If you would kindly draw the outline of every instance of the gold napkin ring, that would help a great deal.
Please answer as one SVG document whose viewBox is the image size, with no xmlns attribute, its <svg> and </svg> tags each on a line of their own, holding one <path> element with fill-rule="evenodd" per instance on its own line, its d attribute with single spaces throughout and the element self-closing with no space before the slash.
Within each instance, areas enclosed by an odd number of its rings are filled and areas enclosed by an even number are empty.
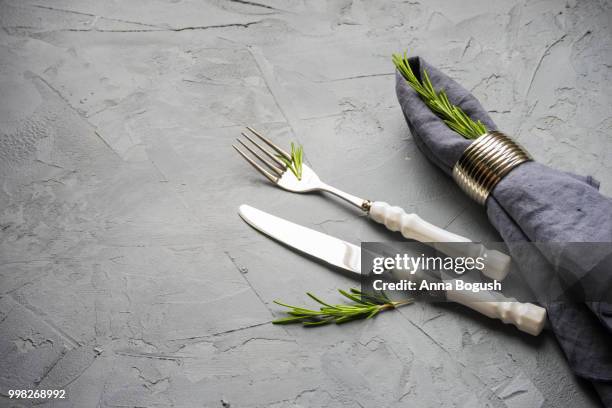
<svg viewBox="0 0 612 408">
<path fill-rule="evenodd" d="M 528 152 L 506 135 L 497 131 L 492 131 L 477 138 L 465 151 L 453 168 L 453 178 L 463 191 L 478 203 L 484 205 L 490 193 L 498 182 L 511 170 L 522 163 L 532 160 Z"/>
</svg>

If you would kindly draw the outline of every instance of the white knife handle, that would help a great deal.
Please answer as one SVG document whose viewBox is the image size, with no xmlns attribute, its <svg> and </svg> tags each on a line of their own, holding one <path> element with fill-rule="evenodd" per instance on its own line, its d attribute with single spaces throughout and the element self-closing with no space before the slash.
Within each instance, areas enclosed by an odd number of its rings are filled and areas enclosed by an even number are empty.
<svg viewBox="0 0 612 408">
<path fill-rule="evenodd" d="M 539 335 L 543 329 L 546 321 L 546 309 L 531 303 L 521 303 L 512 298 L 500 298 L 498 301 L 486 299 L 494 299 L 490 292 L 485 293 L 481 292 L 476 293 L 467 291 L 448 290 L 446 294 L 448 300 L 459 303 L 491 318 L 495 318 L 500 320 L 507 324 L 512 324 L 522 331 L 535 336 Z"/>
<path fill-rule="evenodd" d="M 415 213 L 408 214 L 402 208 L 395 206 L 391 206 L 384 202 L 377 201 L 372 203 L 369 212 L 370 218 L 379 223 L 384 224 L 390 231 L 400 231 L 405 238 L 415 240 L 426 243 L 465 242 L 471 242 L 471 240 L 436 226 L 424 220 Z M 485 257 L 485 269 L 481 272 L 490 279 L 503 280 L 509 272 L 511 263 L 511 259 L 508 255 L 496 250 L 490 250 L 479 244 L 478 248 L 479 256 Z M 444 248 L 436 246 L 441 251 L 447 253 Z M 447 255 L 458 256 L 457 253 Z"/>
</svg>

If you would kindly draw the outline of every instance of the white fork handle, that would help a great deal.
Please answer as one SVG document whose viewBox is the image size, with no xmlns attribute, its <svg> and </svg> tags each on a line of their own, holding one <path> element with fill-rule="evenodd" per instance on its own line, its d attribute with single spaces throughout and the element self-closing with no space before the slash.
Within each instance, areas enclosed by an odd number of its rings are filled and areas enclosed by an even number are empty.
<svg viewBox="0 0 612 408">
<path fill-rule="evenodd" d="M 456 245 L 445 246 L 444 243 L 461 242 L 471 242 L 471 240 L 436 226 L 424 220 L 415 213 L 408 214 L 402 208 L 377 201 L 372 203 L 369 212 L 370 218 L 379 223 L 384 224 L 390 231 L 400 231 L 405 238 L 416 240 L 425 243 L 432 243 L 435 248 L 451 256 L 460 256 L 457 252 L 460 247 Z M 506 277 L 510 269 L 511 259 L 508 255 L 496 250 L 489 250 L 481 244 L 475 244 L 464 248 L 470 252 L 462 255 L 473 257 L 482 256 L 485 260 L 485 267 L 482 273 L 491 279 L 502 280 Z"/>
<path fill-rule="evenodd" d="M 546 309 L 531 303 L 522 303 L 512 298 L 504 298 L 500 296 L 496 299 L 494 295 L 490 292 L 477 292 L 450 290 L 446 292 L 447 300 L 462 304 L 491 318 L 499 319 L 507 324 L 512 324 L 522 331 L 530 334 L 536 336 L 540 334 L 546 322 Z"/>
</svg>

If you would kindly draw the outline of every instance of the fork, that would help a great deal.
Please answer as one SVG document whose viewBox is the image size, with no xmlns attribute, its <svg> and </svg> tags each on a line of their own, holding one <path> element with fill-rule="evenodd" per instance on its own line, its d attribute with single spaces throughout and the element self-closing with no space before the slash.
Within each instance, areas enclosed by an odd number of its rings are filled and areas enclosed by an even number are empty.
<svg viewBox="0 0 612 408">
<path fill-rule="evenodd" d="M 244 132 L 240 133 L 250 144 L 245 143 L 241 138 L 236 139 L 240 146 L 232 145 L 235 150 L 250 164 L 270 181 L 285 190 L 297 193 L 304 193 L 318 191 L 323 191 L 334 195 L 361 209 L 374 221 L 383 224 L 391 231 L 399 231 L 405 238 L 419 241 L 430 245 L 448 255 L 455 256 L 468 256 L 473 258 L 482 257 L 485 261 L 485 267 L 481 272 L 490 279 L 503 280 L 510 270 L 511 259 L 508 255 L 496 250 L 487 249 L 484 245 L 476 243 L 472 245 L 461 246 L 461 253 L 456 245 L 446 244 L 460 242 L 472 242 L 470 239 L 450 232 L 426 221 L 414 213 L 407 213 L 400 207 L 392 206 L 385 202 L 367 200 L 342 191 L 328 184 L 324 183 L 310 167 L 302 162 L 302 170 L 301 179 L 297 178 L 291 171 L 287 171 L 288 167 L 278 156 L 284 157 L 290 164 L 292 160 L 291 155 L 266 137 L 251 127 L 245 127 L 256 139 Z M 261 164 L 247 154 L 247 152 L 256 158 Z"/>
</svg>

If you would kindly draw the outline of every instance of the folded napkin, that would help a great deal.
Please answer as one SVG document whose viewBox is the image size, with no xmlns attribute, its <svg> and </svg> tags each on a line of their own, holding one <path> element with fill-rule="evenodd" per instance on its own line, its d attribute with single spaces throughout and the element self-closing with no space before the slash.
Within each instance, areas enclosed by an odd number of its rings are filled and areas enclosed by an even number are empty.
<svg viewBox="0 0 612 408">
<path fill-rule="evenodd" d="M 518 264 L 523 279 L 533 290 L 540 303 L 546 307 L 551 326 L 574 372 L 593 383 L 605 405 L 612 408 L 612 303 L 609 296 L 612 285 L 612 252 L 609 245 L 599 245 L 596 250 L 578 250 L 571 242 L 589 242 L 612 243 L 612 200 L 598 193 L 598 182 L 589 177 L 582 177 L 555 170 L 534 161 L 524 163 L 515 168 L 496 185 L 486 202 L 486 214 L 506 243 L 511 254 Z M 435 164 L 450 176 L 455 164 L 472 141 L 464 138 L 452 130 L 428 108 L 399 72 L 396 72 L 396 93 L 403 112 L 417 146 Z M 460 106 L 473 120 L 481 120 L 490 131 L 498 129 L 475 97 L 456 82 L 417 56 L 408 60 L 417 77 L 426 69 L 435 89 L 445 89 L 451 103 Z M 549 295 L 566 290 L 568 285 L 576 282 L 584 288 L 598 292 L 596 297 L 583 298 L 584 302 L 560 301 Z"/>
</svg>

